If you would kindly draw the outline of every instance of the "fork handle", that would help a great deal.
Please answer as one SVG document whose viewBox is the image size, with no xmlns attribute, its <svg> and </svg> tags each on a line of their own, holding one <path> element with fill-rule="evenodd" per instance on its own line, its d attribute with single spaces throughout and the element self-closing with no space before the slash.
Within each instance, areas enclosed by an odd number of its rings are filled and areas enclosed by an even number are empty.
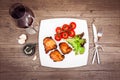
<svg viewBox="0 0 120 80">
<path fill-rule="evenodd" d="M 96 50 L 95 48 L 94 55 L 92 60 L 92 64 L 94 64 L 95 59 L 96 55 Z"/>
<path fill-rule="evenodd" d="M 98 64 L 100 64 L 100 59 L 98 51 L 98 49 L 96 49 L 96 53 L 97 59 Z"/>
</svg>

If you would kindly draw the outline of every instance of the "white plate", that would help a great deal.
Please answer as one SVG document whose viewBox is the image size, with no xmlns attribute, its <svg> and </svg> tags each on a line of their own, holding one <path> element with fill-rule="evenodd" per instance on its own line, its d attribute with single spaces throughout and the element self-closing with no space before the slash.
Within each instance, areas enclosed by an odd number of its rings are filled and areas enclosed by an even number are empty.
<svg viewBox="0 0 120 80">
<path fill-rule="evenodd" d="M 86 20 L 75 19 L 71 18 L 53 18 L 55 19 L 50 19 L 42 20 L 40 25 L 39 36 L 39 52 L 41 65 L 43 66 L 55 68 L 66 68 L 79 67 L 87 64 L 88 56 L 89 42 L 88 31 L 87 24 Z M 84 54 L 80 55 L 75 55 L 74 51 L 73 51 L 70 53 L 66 55 L 65 54 L 65 59 L 63 61 L 57 62 L 53 62 L 53 61 L 51 58 L 50 60 L 49 53 L 47 55 L 44 50 L 43 40 L 45 37 L 49 37 L 51 36 L 54 40 L 55 29 L 56 27 L 61 26 L 64 24 L 69 24 L 71 22 L 75 22 L 77 27 L 76 28 L 75 30 L 76 34 L 79 34 L 83 32 L 85 33 L 83 37 L 84 38 L 86 39 L 86 42 L 84 46 L 85 46 L 85 50 Z M 58 46 L 59 43 L 60 42 L 56 42 Z M 58 47 L 57 47 L 58 49 L 60 48 Z"/>
</svg>

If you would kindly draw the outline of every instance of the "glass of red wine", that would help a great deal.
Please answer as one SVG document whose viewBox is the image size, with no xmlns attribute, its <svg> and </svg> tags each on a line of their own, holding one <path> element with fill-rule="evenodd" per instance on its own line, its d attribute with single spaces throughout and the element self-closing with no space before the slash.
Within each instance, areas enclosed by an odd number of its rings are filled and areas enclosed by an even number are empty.
<svg viewBox="0 0 120 80">
<path fill-rule="evenodd" d="M 27 33 L 31 34 L 35 34 L 36 33 L 38 29 L 37 30 L 38 25 L 37 20 L 36 22 L 35 17 L 32 11 L 32 10 L 20 3 L 16 3 L 12 5 L 9 10 L 9 13 L 14 20 L 16 24 L 19 28 L 25 28 L 27 32 Z"/>
</svg>

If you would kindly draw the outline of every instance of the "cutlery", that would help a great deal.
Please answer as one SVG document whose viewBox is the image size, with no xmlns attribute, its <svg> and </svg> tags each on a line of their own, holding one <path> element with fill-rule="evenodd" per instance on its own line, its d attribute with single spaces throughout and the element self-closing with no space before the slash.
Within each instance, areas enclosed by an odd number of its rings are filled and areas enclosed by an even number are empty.
<svg viewBox="0 0 120 80">
<path fill-rule="evenodd" d="M 96 57 L 97 59 L 97 63 L 100 64 L 101 63 L 100 60 L 98 49 L 99 48 L 101 48 L 103 50 L 102 46 L 98 44 L 99 39 L 101 38 L 103 34 L 102 29 L 101 27 L 98 31 L 98 32 L 97 34 L 97 30 L 94 24 L 92 24 L 93 31 L 94 39 L 94 47 L 93 48 L 94 54 L 92 62 L 93 65 Z"/>
</svg>

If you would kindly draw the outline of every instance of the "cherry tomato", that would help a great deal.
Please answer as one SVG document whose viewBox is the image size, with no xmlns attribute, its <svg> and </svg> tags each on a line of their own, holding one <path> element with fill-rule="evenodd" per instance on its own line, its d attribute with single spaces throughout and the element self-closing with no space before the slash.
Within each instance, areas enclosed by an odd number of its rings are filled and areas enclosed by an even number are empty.
<svg viewBox="0 0 120 80">
<path fill-rule="evenodd" d="M 67 39 L 68 37 L 68 33 L 67 32 L 63 32 L 62 31 L 61 36 L 63 39 Z"/>
<path fill-rule="evenodd" d="M 75 22 L 71 22 L 70 25 L 70 26 L 71 29 L 75 29 L 76 27 L 76 23 Z"/>
<path fill-rule="evenodd" d="M 70 37 L 74 37 L 75 35 L 75 31 L 74 30 L 70 30 L 69 33 L 69 34 Z"/>
<path fill-rule="evenodd" d="M 64 31 L 67 31 L 69 29 L 69 25 L 68 24 L 64 24 L 62 27 L 63 32 Z"/>
<path fill-rule="evenodd" d="M 55 40 L 60 41 L 61 39 L 61 35 L 59 34 L 55 34 L 54 38 L 55 36 Z"/>
<path fill-rule="evenodd" d="M 55 33 L 61 33 L 62 32 L 62 28 L 61 27 L 57 27 L 55 31 L 57 32 Z"/>
</svg>

